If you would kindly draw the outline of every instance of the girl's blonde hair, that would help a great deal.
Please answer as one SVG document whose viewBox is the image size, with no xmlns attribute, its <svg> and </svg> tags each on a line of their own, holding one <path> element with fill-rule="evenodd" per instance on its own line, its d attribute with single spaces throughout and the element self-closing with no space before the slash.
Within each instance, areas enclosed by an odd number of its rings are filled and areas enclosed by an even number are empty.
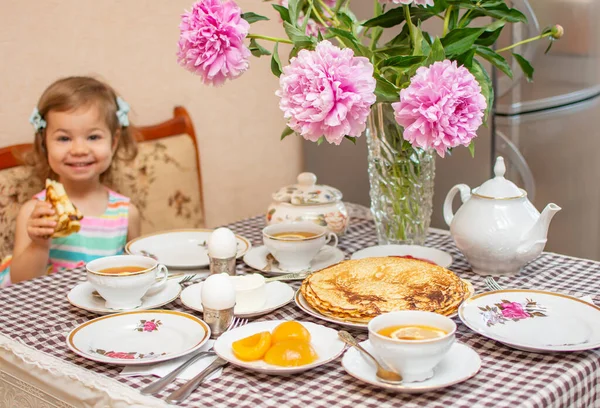
<svg viewBox="0 0 600 408">
<path fill-rule="evenodd" d="M 128 127 L 121 126 L 116 113 L 118 109 L 116 100 L 117 94 L 111 86 L 91 77 L 75 76 L 60 79 L 50 85 L 41 96 L 37 106 L 40 116 L 45 119 L 49 111 L 65 112 L 92 105 L 98 108 L 100 115 L 104 118 L 113 138 L 118 131 L 120 135 L 113 159 L 109 168 L 100 176 L 101 182 L 111 182 L 111 170 L 116 159 L 127 161 L 133 160 L 137 154 L 137 147 L 134 129 L 130 122 Z M 57 179 L 56 175 L 49 166 L 46 146 L 46 129 L 42 128 L 35 133 L 33 154 L 28 161 L 35 167 L 42 179 L 48 178 Z"/>
</svg>

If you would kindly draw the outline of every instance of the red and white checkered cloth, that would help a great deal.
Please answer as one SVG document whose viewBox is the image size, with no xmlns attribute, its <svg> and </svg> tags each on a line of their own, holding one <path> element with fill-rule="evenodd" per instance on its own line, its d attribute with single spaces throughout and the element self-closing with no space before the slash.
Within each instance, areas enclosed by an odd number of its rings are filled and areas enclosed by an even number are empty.
<svg viewBox="0 0 600 408">
<path fill-rule="evenodd" d="M 190 407 L 200 406 L 247 407 L 265 406 L 282 407 L 302 406 L 319 407 L 378 407 L 385 406 L 418 407 L 600 407 L 600 350 L 572 353 L 535 354 L 512 349 L 502 344 L 473 333 L 455 318 L 458 324 L 457 339 L 475 349 L 482 358 L 482 370 L 470 380 L 438 391 L 415 395 L 388 392 L 357 380 L 345 373 L 338 360 L 292 377 L 271 376 L 241 369 L 228 364 L 220 378 L 201 385 L 181 406 Z M 78 325 L 98 316 L 71 306 L 65 297 L 72 287 L 86 278 L 83 270 L 74 270 L 25 282 L 0 290 L 0 332 L 29 346 L 60 359 L 113 378 L 137 390 L 152 382 L 154 377 L 120 377 L 121 367 L 97 363 L 78 356 L 67 348 L 65 338 L 69 331 Z M 545 252 L 517 277 L 500 279 L 499 283 L 506 287 L 542 289 L 593 295 L 600 294 L 600 263 Z M 486 291 L 482 276 L 474 275 L 448 235 L 432 231 L 425 245 L 445 250 L 455 257 L 451 269 L 472 282 L 477 292 Z M 364 218 L 353 218 L 348 232 L 340 241 L 339 246 L 348 256 L 359 249 L 377 244 L 373 221 Z M 228 226 L 235 232 L 251 240 L 254 245 L 262 245 L 261 229 L 264 225 L 263 217 L 255 217 Z M 307 315 L 292 303 L 256 320 L 291 319 L 309 321 L 340 329 L 337 325 L 321 321 Z M 178 300 L 163 308 L 202 315 L 185 308 Z M 164 398 L 176 388 L 173 383 L 157 397 Z M 238 260 L 238 272 L 252 272 L 249 267 Z M 350 331 L 361 340 L 366 338 L 366 332 Z M 292 284 L 297 289 L 299 281 Z M 595 295 L 596 304 L 600 297 Z"/>
</svg>

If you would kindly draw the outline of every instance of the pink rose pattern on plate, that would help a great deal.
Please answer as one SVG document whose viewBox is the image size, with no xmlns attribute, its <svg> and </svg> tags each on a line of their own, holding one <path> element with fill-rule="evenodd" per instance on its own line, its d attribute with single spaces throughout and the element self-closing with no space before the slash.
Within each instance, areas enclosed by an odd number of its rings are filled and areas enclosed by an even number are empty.
<svg viewBox="0 0 600 408">
<path fill-rule="evenodd" d="M 156 358 L 167 354 L 165 352 L 158 354 L 153 352 L 147 353 L 132 352 L 110 351 L 106 351 L 102 349 L 91 349 L 91 353 L 99 354 L 109 358 L 117 359 L 134 360 L 148 360 Z"/>
<path fill-rule="evenodd" d="M 149 332 L 158 331 L 159 326 L 163 324 L 161 321 L 157 319 L 154 319 L 150 320 L 140 320 L 140 323 L 136 326 L 135 330 L 142 332 Z"/>
<path fill-rule="evenodd" d="M 546 309 L 531 299 L 526 299 L 526 303 L 522 304 L 518 302 L 512 302 L 508 300 L 502 299 L 500 303 L 497 303 L 493 306 L 479 307 L 483 319 L 488 327 L 494 326 L 496 324 L 504 324 L 511 319 L 514 322 L 525 319 L 537 317 L 546 317 Z"/>
</svg>

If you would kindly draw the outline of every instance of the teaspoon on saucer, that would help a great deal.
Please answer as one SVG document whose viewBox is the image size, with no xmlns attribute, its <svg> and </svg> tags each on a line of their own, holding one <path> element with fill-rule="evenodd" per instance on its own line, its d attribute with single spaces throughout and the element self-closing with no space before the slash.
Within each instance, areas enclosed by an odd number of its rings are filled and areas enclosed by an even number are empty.
<svg viewBox="0 0 600 408">
<path fill-rule="evenodd" d="M 376 376 L 380 381 L 391 384 L 398 384 L 402 383 L 403 379 L 401 375 L 393 371 L 385 369 L 381 365 L 374 356 L 364 349 L 354 338 L 351 334 L 344 330 L 338 332 L 339 338 L 347 344 L 356 348 L 361 352 L 371 358 L 377 367 Z"/>
</svg>

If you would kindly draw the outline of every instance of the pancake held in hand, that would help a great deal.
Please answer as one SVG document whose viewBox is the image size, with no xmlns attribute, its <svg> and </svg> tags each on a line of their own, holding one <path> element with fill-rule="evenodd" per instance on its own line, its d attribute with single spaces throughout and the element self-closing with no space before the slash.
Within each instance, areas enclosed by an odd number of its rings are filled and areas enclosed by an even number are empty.
<svg viewBox="0 0 600 408">
<path fill-rule="evenodd" d="M 80 211 L 72 204 L 67 195 L 62 184 L 53 180 L 47 179 L 46 182 L 46 201 L 52 205 L 57 215 L 57 225 L 54 233 L 52 236 L 53 238 L 64 237 L 79 231 L 81 227 L 80 221 L 83 217 Z"/>
<path fill-rule="evenodd" d="M 469 285 L 452 272 L 442 267 L 418 260 L 393 257 L 376 257 L 345 261 L 312 274 L 304 280 L 300 289 L 307 302 L 321 314 L 343 320 L 364 323 L 383 313 L 400 310 L 418 310 L 434 312 L 445 315 L 450 315 L 456 312 L 460 303 L 470 295 Z"/>
</svg>

